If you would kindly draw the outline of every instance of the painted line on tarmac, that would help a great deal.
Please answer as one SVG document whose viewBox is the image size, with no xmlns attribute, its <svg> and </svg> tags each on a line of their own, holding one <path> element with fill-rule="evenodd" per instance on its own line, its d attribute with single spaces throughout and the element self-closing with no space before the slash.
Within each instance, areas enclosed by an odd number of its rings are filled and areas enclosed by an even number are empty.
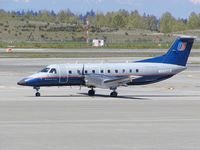
<svg viewBox="0 0 200 150">
<path fill-rule="evenodd" d="M 200 122 L 200 118 L 193 119 L 191 118 L 183 118 L 181 119 L 147 119 L 129 120 L 44 120 L 26 121 L 0 121 L 0 125 L 8 124 L 12 125 L 13 124 L 20 124 L 24 125 L 33 124 L 125 124 L 142 123 L 180 123 L 185 122 L 183 123 L 189 122 L 187 123 L 196 122 Z"/>
</svg>

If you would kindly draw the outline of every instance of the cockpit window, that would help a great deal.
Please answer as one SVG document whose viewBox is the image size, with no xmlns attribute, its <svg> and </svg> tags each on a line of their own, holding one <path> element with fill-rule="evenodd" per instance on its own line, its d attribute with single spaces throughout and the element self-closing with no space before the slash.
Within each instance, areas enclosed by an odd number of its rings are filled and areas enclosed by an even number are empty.
<svg viewBox="0 0 200 150">
<path fill-rule="evenodd" d="M 56 74 L 57 72 L 55 68 L 53 68 L 48 72 L 51 73 Z"/>
<path fill-rule="evenodd" d="M 49 68 L 45 68 L 43 69 L 39 72 L 44 72 L 45 73 L 49 71 L 51 69 Z"/>
</svg>

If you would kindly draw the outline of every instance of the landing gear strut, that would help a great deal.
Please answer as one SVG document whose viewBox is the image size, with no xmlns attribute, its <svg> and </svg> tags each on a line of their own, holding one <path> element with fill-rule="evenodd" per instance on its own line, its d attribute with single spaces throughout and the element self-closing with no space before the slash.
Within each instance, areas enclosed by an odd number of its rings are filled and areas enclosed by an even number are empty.
<svg viewBox="0 0 200 150">
<path fill-rule="evenodd" d="M 110 89 L 114 91 L 110 93 L 110 97 L 117 97 L 118 95 L 118 93 L 116 91 L 117 88 L 112 88 L 114 89 Z"/>
<path fill-rule="evenodd" d="M 95 95 L 95 91 L 92 87 L 91 90 L 88 91 L 88 95 L 90 96 L 94 96 Z"/>
<path fill-rule="evenodd" d="M 40 97 L 41 96 L 39 91 L 40 87 L 34 87 L 34 88 L 36 91 L 35 95 L 36 97 Z"/>
</svg>

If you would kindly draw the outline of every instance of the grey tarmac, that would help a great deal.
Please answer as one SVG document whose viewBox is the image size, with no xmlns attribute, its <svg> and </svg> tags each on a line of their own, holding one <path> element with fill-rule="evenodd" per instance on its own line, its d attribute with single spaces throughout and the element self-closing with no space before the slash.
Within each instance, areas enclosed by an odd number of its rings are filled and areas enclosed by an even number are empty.
<svg viewBox="0 0 200 150">
<path fill-rule="evenodd" d="M 41 97 L 34 97 L 35 91 L 29 87 L 21 87 L 16 84 L 18 80 L 39 70 L 46 65 L 54 63 L 69 63 L 76 62 L 80 63 L 87 62 L 119 62 L 126 61 L 127 58 L 123 58 L 79 59 L 36 59 L 0 59 L 0 149 L 3 150 L 102 150 L 200 150 L 200 92 L 200 59 L 191 57 L 189 61 L 188 69 L 168 80 L 155 84 L 143 86 L 123 87 L 118 89 L 119 97 L 115 98 L 111 98 L 108 96 L 111 91 L 102 89 L 96 89 L 97 96 L 92 97 L 88 97 L 87 94 L 88 89 L 84 87 L 47 87 L 41 88 Z M 132 59 L 128 57 L 128 61 L 137 60 L 137 58 Z"/>
</svg>

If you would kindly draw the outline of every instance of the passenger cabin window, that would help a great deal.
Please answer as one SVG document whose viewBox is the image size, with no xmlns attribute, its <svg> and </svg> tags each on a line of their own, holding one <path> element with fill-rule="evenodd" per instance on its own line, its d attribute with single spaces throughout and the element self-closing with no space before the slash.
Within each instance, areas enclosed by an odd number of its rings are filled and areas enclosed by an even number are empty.
<svg viewBox="0 0 200 150">
<path fill-rule="evenodd" d="M 122 72 L 125 73 L 125 69 L 123 69 Z"/>
<path fill-rule="evenodd" d="M 104 70 L 99 71 L 103 74 L 104 72 Z"/>
<path fill-rule="evenodd" d="M 43 69 L 39 72 L 44 72 L 45 73 L 49 71 L 51 69 L 49 68 L 45 68 Z"/>
<path fill-rule="evenodd" d="M 72 72 L 73 71 L 69 70 L 69 74 L 72 74 Z"/>
<path fill-rule="evenodd" d="M 132 73 L 132 69 L 130 69 L 129 72 Z"/>
<path fill-rule="evenodd" d="M 92 73 L 95 74 L 95 70 L 92 70 Z"/>
<path fill-rule="evenodd" d="M 88 72 L 89 71 L 85 70 L 85 74 L 88 74 Z"/>
<path fill-rule="evenodd" d="M 109 73 L 111 73 L 111 71 L 109 70 L 106 71 Z"/>
<path fill-rule="evenodd" d="M 56 74 L 57 74 L 57 72 L 55 68 L 52 68 L 49 73 Z"/>
<path fill-rule="evenodd" d="M 139 69 L 136 69 L 137 74 L 139 71 Z"/>
<path fill-rule="evenodd" d="M 118 73 L 118 70 L 115 70 L 115 73 Z"/>
</svg>

